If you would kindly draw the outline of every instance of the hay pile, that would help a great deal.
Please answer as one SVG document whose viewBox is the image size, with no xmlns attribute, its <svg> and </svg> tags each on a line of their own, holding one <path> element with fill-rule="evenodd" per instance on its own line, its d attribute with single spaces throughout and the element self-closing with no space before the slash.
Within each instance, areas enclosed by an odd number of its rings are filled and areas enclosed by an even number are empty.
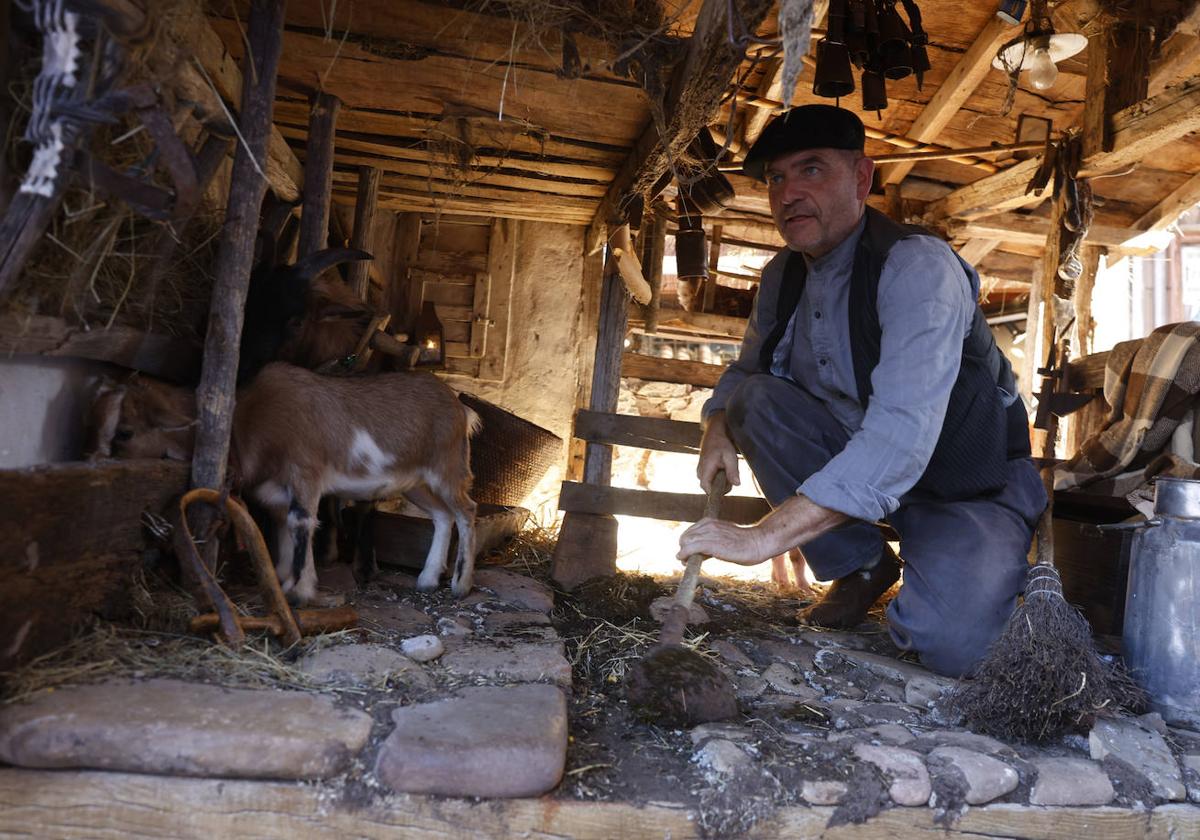
<svg viewBox="0 0 1200 840">
<path fill-rule="evenodd" d="M 4 306 L 11 314 L 56 316 L 89 329 L 118 325 L 193 338 L 200 334 L 206 319 L 212 281 L 211 270 L 220 230 L 220 211 L 211 207 L 200 211 L 182 230 L 138 215 L 119 200 L 106 198 L 76 175 L 67 190 L 57 214 L 37 246 Z M 163 0 L 150 6 L 154 23 L 135 41 L 119 43 L 123 64 L 118 89 L 146 82 L 163 89 L 163 98 L 170 100 L 169 68 L 186 59 L 181 48 L 164 33 L 185 30 L 181 21 L 204 12 L 200 0 Z M 96 129 L 86 151 L 96 160 L 156 187 L 171 188 L 170 180 L 156 168 L 157 149 L 138 119 L 128 114 Z M 11 172 L 26 172 L 32 149 L 20 139 L 29 117 L 33 83 L 40 68 L 36 53 L 41 44 L 27 43 L 14 62 L 17 71 L 9 86 L 15 108 L 5 146 L 5 165 Z M 187 104 L 166 102 L 165 107 L 171 113 L 185 142 L 196 143 L 200 129 Z M 99 63 L 93 63 L 89 85 L 98 84 Z M 85 41 L 85 55 L 92 53 L 92 44 Z"/>
</svg>

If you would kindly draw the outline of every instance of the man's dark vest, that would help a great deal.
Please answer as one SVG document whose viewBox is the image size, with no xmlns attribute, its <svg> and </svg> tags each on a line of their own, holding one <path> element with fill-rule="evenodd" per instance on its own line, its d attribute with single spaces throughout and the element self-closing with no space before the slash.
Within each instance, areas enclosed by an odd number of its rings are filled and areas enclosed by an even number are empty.
<svg viewBox="0 0 1200 840">
<path fill-rule="evenodd" d="M 1006 481 L 1006 461 L 1031 455 L 1025 407 L 1019 398 L 1006 410 L 997 387 L 1016 392 L 1011 366 L 997 347 L 980 308 L 976 306 L 971 330 L 963 343 L 961 368 L 953 387 L 939 438 L 926 469 L 914 489 L 943 500 L 962 500 L 1002 489 Z M 872 392 L 871 373 L 880 361 L 882 330 L 878 317 L 877 298 L 880 276 L 887 257 L 896 242 L 912 236 L 935 236 L 921 227 L 900 224 L 867 207 L 865 225 L 856 250 L 849 289 L 849 334 L 859 401 L 865 412 Z M 769 372 L 776 349 L 798 304 L 806 282 L 807 270 L 803 255 L 793 252 L 787 259 L 775 313 L 777 319 L 761 350 L 760 367 Z M 959 258 L 966 274 L 973 280 L 975 269 Z"/>
</svg>

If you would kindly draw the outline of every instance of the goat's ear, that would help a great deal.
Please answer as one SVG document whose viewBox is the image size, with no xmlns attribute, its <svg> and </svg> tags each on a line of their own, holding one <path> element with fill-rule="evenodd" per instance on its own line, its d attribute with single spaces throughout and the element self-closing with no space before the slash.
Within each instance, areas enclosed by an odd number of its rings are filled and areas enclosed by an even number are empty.
<svg viewBox="0 0 1200 840">
<path fill-rule="evenodd" d="M 92 406 L 90 414 L 88 438 L 85 444 L 84 456 L 89 462 L 112 456 L 112 445 L 119 423 L 126 393 L 125 385 L 116 385 L 111 379 L 101 385 Z"/>
</svg>

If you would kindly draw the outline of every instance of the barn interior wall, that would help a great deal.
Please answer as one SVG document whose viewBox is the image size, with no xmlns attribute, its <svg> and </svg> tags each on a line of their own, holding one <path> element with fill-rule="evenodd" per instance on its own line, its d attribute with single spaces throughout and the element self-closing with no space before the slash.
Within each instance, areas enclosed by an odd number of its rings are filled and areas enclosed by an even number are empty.
<svg viewBox="0 0 1200 840">
<path fill-rule="evenodd" d="M 504 380 L 491 382 L 460 377 L 447 377 L 453 386 L 494 403 L 563 438 L 563 455 L 526 502 L 534 508 L 554 500 L 563 477 L 577 393 L 580 353 L 595 351 L 587 336 L 594 336 L 595 324 L 584 324 L 580 317 L 583 295 L 583 252 L 585 227 L 525 221 L 519 224 L 511 305 L 511 318 Z"/>
<path fill-rule="evenodd" d="M 80 459 L 84 444 L 86 412 L 99 377 L 106 367 L 101 363 L 77 359 L 58 359 L 33 356 L 0 357 L 0 469 L 17 469 L 40 464 L 55 463 Z"/>
</svg>

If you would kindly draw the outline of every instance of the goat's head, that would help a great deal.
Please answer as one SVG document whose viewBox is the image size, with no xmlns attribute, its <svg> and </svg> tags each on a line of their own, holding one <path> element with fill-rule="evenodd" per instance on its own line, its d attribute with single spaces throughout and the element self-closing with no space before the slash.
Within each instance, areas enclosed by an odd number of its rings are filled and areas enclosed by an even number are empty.
<svg viewBox="0 0 1200 840">
<path fill-rule="evenodd" d="M 250 280 L 246 303 L 237 384 L 242 385 L 250 381 L 267 362 L 286 357 L 280 355 L 285 346 L 293 344 L 309 316 L 312 281 L 324 271 L 340 263 L 352 260 L 373 259 L 369 253 L 357 249 L 333 248 L 314 253 L 290 266 L 273 264 L 273 259 L 264 259 L 255 269 Z M 273 248 L 264 248 L 264 254 L 273 254 Z M 353 352 L 353 345 L 343 355 Z M 293 349 L 293 355 L 300 355 Z"/>
<path fill-rule="evenodd" d="M 107 382 L 99 389 L 91 407 L 91 425 L 87 456 L 90 461 L 106 457 L 135 458 L 162 458 L 185 461 L 192 459 L 197 411 L 193 390 L 134 374 L 120 384 Z"/>
</svg>

